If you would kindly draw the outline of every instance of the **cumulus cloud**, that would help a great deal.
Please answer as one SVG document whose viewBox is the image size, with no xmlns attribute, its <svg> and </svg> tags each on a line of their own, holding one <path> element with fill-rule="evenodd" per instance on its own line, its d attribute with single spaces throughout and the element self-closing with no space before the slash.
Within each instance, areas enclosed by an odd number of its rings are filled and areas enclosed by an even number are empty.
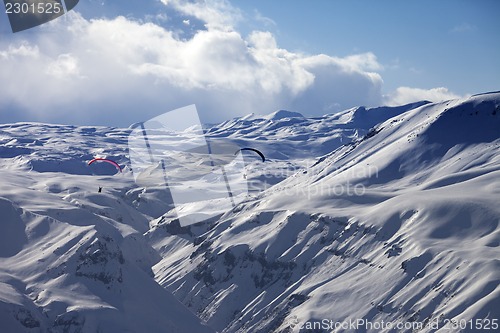
<svg viewBox="0 0 500 333">
<path fill-rule="evenodd" d="M 316 113 L 332 113 L 356 105 L 363 105 L 372 106 L 381 104 L 381 90 L 383 81 L 380 75 L 376 73 L 363 70 L 359 65 L 358 60 L 363 57 L 372 58 L 371 54 L 357 55 L 355 62 L 349 62 L 347 58 L 337 58 L 324 55 L 305 57 L 299 60 L 300 67 L 312 74 L 314 78 L 308 87 L 299 94 L 299 98 L 295 98 L 292 102 L 292 109 L 299 110 L 303 112 Z"/>
<path fill-rule="evenodd" d="M 180 38 L 177 32 L 154 23 L 121 16 L 113 18 L 86 19 L 76 12 L 71 12 L 62 20 L 57 20 L 41 27 L 41 33 L 0 40 L 0 122 L 29 121 L 126 126 L 190 104 L 196 104 L 203 122 L 216 122 L 250 113 L 267 113 L 283 108 L 311 115 L 330 113 L 358 105 L 377 106 L 384 103 L 399 104 L 425 99 L 438 100 L 458 97 L 444 88 L 426 90 L 402 87 L 385 97 L 382 92 L 383 81 L 379 72 L 384 69 L 372 52 L 336 57 L 324 54 L 309 55 L 280 48 L 272 33 L 265 31 L 255 31 L 244 37 L 233 28 L 241 13 L 224 0 L 197 1 L 161 0 L 166 4 L 196 20 L 201 20 L 206 23 L 205 29 L 196 30 L 189 39 Z M 180 26 L 189 27 L 181 21 Z"/>
<path fill-rule="evenodd" d="M 70 12 L 65 21 L 55 21 L 45 28 L 50 32 L 35 34 L 31 40 L 0 40 L 0 83 L 3 88 L 0 92 L 0 121 L 25 120 L 54 122 L 108 124 L 123 126 L 152 117 L 176 108 L 195 103 L 204 121 L 213 122 L 254 112 L 267 113 L 283 107 L 310 114 L 321 114 L 356 105 L 378 105 L 381 101 L 382 78 L 375 71 L 383 68 L 372 53 L 353 55 L 343 58 L 321 55 L 305 55 L 280 48 L 271 32 L 256 31 L 245 37 L 230 27 L 232 22 L 220 13 L 234 10 L 224 2 L 219 2 L 212 14 L 202 13 L 208 2 L 184 2 L 172 0 L 177 7 L 206 21 L 209 29 L 197 31 L 189 40 L 179 39 L 175 33 L 155 24 L 122 17 L 87 20 L 77 13 Z"/>
<path fill-rule="evenodd" d="M 398 87 L 394 92 L 390 94 L 385 97 L 385 104 L 390 105 L 401 105 L 418 101 L 427 100 L 433 102 L 437 102 L 454 99 L 461 98 L 462 96 L 457 95 L 447 89 L 448 88 L 441 87 L 429 89 L 424 89 L 405 87 Z"/>
</svg>

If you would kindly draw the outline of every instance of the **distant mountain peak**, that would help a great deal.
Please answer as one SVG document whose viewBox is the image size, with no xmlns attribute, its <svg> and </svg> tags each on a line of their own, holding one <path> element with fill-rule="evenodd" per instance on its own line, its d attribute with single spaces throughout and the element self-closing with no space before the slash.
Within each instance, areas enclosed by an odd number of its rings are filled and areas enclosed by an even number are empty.
<svg viewBox="0 0 500 333">
<path fill-rule="evenodd" d="M 297 112 L 290 111 L 284 110 L 278 110 L 264 117 L 265 119 L 272 120 L 278 120 L 286 118 L 305 118 L 301 113 Z"/>
</svg>

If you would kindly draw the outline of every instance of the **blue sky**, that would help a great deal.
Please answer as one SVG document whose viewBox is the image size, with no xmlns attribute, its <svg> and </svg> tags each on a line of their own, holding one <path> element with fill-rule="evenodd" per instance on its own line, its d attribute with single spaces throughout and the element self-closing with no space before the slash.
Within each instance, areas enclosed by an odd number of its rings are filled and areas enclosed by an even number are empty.
<svg viewBox="0 0 500 333">
<path fill-rule="evenodd" d="M 500 89 L 500 44 L 499 40 L 500 28 L 500 1 L 433 0 L 407 1 L 390 0 L 372 1 L 353 0 L 349 1 L 310 1 L 294 0 L 286 2 L 258 0 L 233 0 L 233 4 L 249 13 L 256 12 L 272 20 L 265 26 L 274 32 L 280 46 L 292 50 L 299 50 L 309 53 L 323 53 L 331 55 L 344 56 L 356 53 L 373 52 L 384 66 L 385 89 L 390 90 L 402 85 L 424 88 L 444 86 L 459 94 L 482 92 L 493 89 Z M 253 22 L 243 31 L 248 32 L 250 28 L 259 29 L 258 23 Z"/>
<path fill-rule="evenodd" d="M 203 120 L 213 122 L 253 112 L 263 114 L 284 108 L 310 115 L 331 113 L 358 105 L 372 106 L 401 104 L 424 99 L 438 101 L 499 89 L 500 85 L 499 1 L 450 1 L 400 1 L 392 0 L 370 1 L 315 1 L 213 0 L 199 1 L 177 0 L 82 0 L 71 13 L 42 26 L 12 35 L 5 15 L 0 18 L 0 122 L 29 121 L 125 126 L 189 104 L 196 104 Z"/>
</svg>

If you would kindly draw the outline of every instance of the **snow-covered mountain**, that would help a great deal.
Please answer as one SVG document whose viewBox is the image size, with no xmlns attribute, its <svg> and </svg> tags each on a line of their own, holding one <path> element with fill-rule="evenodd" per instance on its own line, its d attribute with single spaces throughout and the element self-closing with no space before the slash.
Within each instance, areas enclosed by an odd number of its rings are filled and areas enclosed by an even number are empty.
<svg viewBox="0 0 500 333">
<path fill-rule="evenodd" d="M 98 169 L 101 176 L 92 175 L 86 162 L 97 154 L 112 156 L 122 163 L 126 162 L 126 131 L 114 129 L 31 124 L 0 125 L 1 182 L 0 187 L 0 332 L 213 332 L 169 292 L 155 282 L 151 268 L 161 257 L 146 241 L 143 235 L 149 228 L 149 217 L 140 213 L 134 206 L 139 194 L 133 189 L 133 183 L 126 173 L 114 176 L 104 175 L 115 170 Z M 103 187 L 102 193 L 96 192 L 99 186 Z"/>
<path fill-rule="evenodd" d="M 0 329 L 6 332 L 247 332 L 416 331 L 431 332 L 450 327 L 452 331 L 476 331 L 479 324 L 494 328 L 500 316 L 499 224 L 500 216 L 500 93 L 490 93 L 442 103 L 423 102 L 399 107 L 356 108 L 332 115 L 310 118 L 283 109 L 267 116 L 251 115 L 211 126 L 205 130 L 210 138 L 226 138 L 237 144 L 257 148 L 266 155 L 266 162 L 250 161 L 244 172 L 252 190 L 246 199 L 230 211 L 199 224 L 181 227 L 171 212 L 172 202 L 168 190 L 161 186 L 140 187 L 133 182 L 126 142 L 131 129 L 68 126 L 27 123 L 0 125 Z M 111 165 L 90 169 L 86 162 L 96 156 L 112 158 L 125 168 L 118 175 Z"/>
</svg>

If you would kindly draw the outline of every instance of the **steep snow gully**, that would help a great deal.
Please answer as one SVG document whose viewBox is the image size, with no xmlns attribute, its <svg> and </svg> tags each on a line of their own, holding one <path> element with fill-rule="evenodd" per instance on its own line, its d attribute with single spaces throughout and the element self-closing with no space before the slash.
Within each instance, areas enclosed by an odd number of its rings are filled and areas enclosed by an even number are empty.
<svg viewBox="0 0 500 333">
<path fill-rule="evenodd" d="M 249 158 L 244 170 L 250 193 L 235 208 L 197 224 L 180 226 L 168 188 L 160 185 L 140 186 L 133 181 L 127 142 L 131 129 L 21 123 L 0 125 L 0 332 L 461 332 L 498 331 L 500 323 L 500 238 L 498 225 L 500 218 L 500 93 L 490 93 L 440 103 L 421 102 L 399 107 L 355 108 L 335 114 L 312 118 L 282 110 L 267 116 L 250 115 L 209 126 L 205 131 L 208 138 L 225 138 L 238 145 L 252 147 L 264 153 L 267 161 Z M 124 171 L 118 174 L 112 165 L 89 168 L 87 162 L 96 156 L 115 160 Z M 197 214 L 198 205 L 186 205 L 181 214 Z"/>
</svg>

